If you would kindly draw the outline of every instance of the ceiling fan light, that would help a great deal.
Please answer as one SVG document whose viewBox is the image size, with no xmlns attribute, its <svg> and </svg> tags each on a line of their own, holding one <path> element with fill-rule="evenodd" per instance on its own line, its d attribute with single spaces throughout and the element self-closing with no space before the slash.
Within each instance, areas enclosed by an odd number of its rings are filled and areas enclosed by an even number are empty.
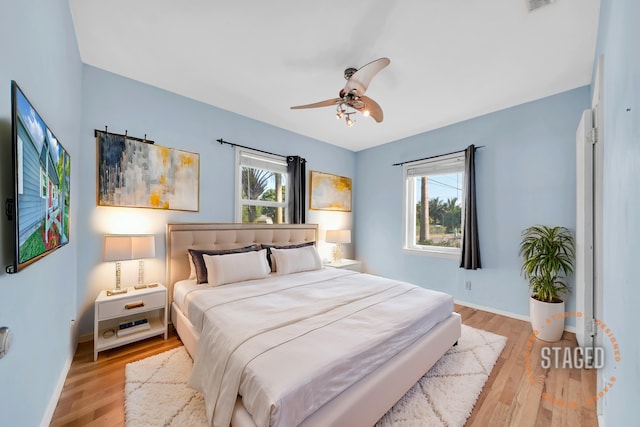
<svg viewBox="0 0 640 427">
<path fill-rule="evenodd" d="M 346 122 L 347 126 L 350 127 L 354 124 L 355 121 L 353 120 L 348 116 L 347 115 Z"/>
<path fill-rule="evenodd" d="M 364 115 L 362 116 L 369 117 L 370 115 L 370 111 L 366 109 L 365 109 L 362 114 Z"/>
</svg>

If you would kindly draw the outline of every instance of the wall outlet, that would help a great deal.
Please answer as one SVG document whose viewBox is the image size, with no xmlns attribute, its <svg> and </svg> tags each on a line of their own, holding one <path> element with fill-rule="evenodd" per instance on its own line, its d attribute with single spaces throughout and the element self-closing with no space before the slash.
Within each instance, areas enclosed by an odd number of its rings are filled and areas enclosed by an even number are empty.
<svg viewBox="0 0 640 427">
<path fill-rule="evenodd" d="M 465 284 L 465 289 L 469 291 L 471 290 L 471 281 L 466 281 Z"/>
</svg>

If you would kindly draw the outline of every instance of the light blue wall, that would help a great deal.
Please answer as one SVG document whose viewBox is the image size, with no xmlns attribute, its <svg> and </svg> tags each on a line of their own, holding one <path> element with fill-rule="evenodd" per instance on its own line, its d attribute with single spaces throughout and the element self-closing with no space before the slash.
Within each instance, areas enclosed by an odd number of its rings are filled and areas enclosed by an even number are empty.
<svg viewBox="0 0 640 427">
<path fill-rule="evenodd" d="M 103 232 L 112 232 L 129 218 L 157 236 L 157 258 L 148 268 L 148 280 L 164 281 L 164 224 L 173 221 L 233 221 L 233 149 L 212 142 L 219 138 L 284 154 L 298 154 L 309 159 L 308 168 L 354 177 L 354 200 L 356 255 L 370 271 L 450 292 L 458 299 L 520 314 L 527 314 L 527 288 L 519 273 L 518 244 L 522 228 L 540 222 L 575 227 L 575 184 L 574 135 L 581 111 L 590 105 L 589 88 L 578 89 L 361 152 L 353 153 L 81 64 L 67 0 L 0 1 L 0 45 L 2 49 L 0 81 L 0 201 L 11 195 L 10 148 L 10 80 L 15 78 L 70 153 L 72 160 L 71 243 L 12 277 L 0 269 L 0 326 L 10 326 L 15 335 L 11 350 L 0 362 L 0 413 L 6 425 L 37 425 L 50 415 L 74 345 L 69 320 L 78 318 L 80 334 L 92 332 L 93 300 L 99 290 L 108 287 L 113 273 L 100 259 Z M 616 368 L 617 383 L 605 397 L 605 425 L 624 425 L 637 416 L 640 376 L 640 349 L 632 315 L 640 296 L 633 269 L 640 251 L 632 238 L 640 235 L 636 219 L 640 206 L 640 191 L 637 183 L 640 143 L 640 60 L 634 42 L 640 39 L 640 30 L 635 22 L 640 14 L 640 4 L 634 0 L 603 0 L 597 51 L 605 53 L 605 286 L 604 317 L 621 345 L 623 360 Z M 477 152 L 479 211 L 484 269 L 474 272 L 461 271 L 454 261 L 404 254 L 400 251 L 402 231 L 402 170 L 391 163 L 464 148 L 470 143 L 486 146 Z M 95 207 L 95 144 L 92 131 L 107 125 L 111 131 L 152 138 L 159 144 L 201 153 L 200 213 Z M 0 267 L 10 263 L 12 227 L 4 215 L 0 219 Z M 351 223 L 350 215 L 309 213 L 310 222 Z M 472 280 L 473 291 L 464 291 L 464 280 Z M 614 374 L 609 363 L 604 375 Z"/>
<path fill-rule="evenodd" d="M 89 66 L 84 66 L 83 81 L 83 104 L 80 161 L 80 172 L 83 178 L 79 189 L 81 214 L 77 234 L 81 250 L 78 254 L 78 281 L 77 296 L 81 335 L 93 331 L 93 302 L 99 290 L 113 287 L 113 263 L 101 263 L 103 233 L 128 232 L 151 233 L 156 235 L 156 259 L 147 263 L 147 281 L 164 281 L 164 236 L 166 224 L 170 222 L 234 222 L 234 188 L 235 154 L 232 147 L 214 142 L 220 139 L 283 155 L 299 155 L 307 159 L 307 171 L 318 170 L 353 177 L 355 172 L 355 153 L 281 129 Z M 106 124 L 109 131 L 141 137 L 145 135 L 159 145 L 200 153 L 200 211 L 196 213 L 139 209 L 96 207 L 95 201 L 96 181 L 95 163 L 96 159 L 94 129 L 104 129 Z M 350 214 L 308 212 L 307 223 L 351 223 Z M 128 228 L 127 223 L 139 226 L 134 231 Z"/>
<path fill-rule="evenodd" d="M 561 225 L 575 231 L 575 133 L 582 111 L 590 106 L 590 88 L 584 87 L 466 121 L 357 153 L 356 194 L 356 257 L 364 261 L 367 270 L 374 273 L 416 283 L 422 286 L 447 292 L 459 300 L 521 315 L 528 315 L 528 289 L 525 281 L 520 275 L 518 252 L 521 230 L 533 224 Z M 483 268 L 474 272 L 458 269 L 459 261 L 405 253 L 401 252 L 403 231 L 403 174 L 401 166 L 392 166 L 393 163 L 417 159 L 463 149 L 471 144 L 484 147 L 476 151 L 476 178 L 481 251 Z M 567 309 L 573 310 L 576 300 L 572 294 L 567 300 Z M 463 284 L 468 280 L 472 282 L 472 291 L 466 291 Z"/>
<path fill-rule="evenodd" d="M 637 405 L 640 400 L 640 335 L 637 328 L 640 296 L 640 286 L 637 266 L 640 259 L 640 245 L 636 242 L 640 236 L 640 56 L 637 43 L 640 38 L 640 3 L 636 0 L 602 0 L 597 53 L 604 54 L 604 226 L 603 270 L 604 294 L 602 321 L 607 324 L 620 347 L 620 362 L 615 362 L 610 339 L 604 342 L 606 367 L 601 374 L 604 379 L 616 378 L 612 388 L 604 395 L 603 412 L 606 426 L 637 425 L 640 412 Z"/>
<path fill-rule="evenodd" d="M 63 381 L 75 344 L 70 325 L 75 316 L 76 274 L 76 253 L 78 245 L 79 183 L 81 176 L 79 172 L 80 156 L 79 145 L 82 68 L 67 0 L 32 0 L 18 1 L 0 0 L 0 170 L 0 201 L 2 208 L 0 219 L 0 239 L 2 246 L 0 261 L 0 325 L 10 327 L 14 334 L 13 346 L 0 362 L 0 425 L 37 426 L 52 414 L 57 400 L 56 388 Z M 13 275 L 4 274 L 5 266 L 12 263 L 13 224 L 9 222 L 4 214 L 4 201 L 12 195 L 10 81 L 15 79 L 71 156 L 71 243 Z"/>
</svg>

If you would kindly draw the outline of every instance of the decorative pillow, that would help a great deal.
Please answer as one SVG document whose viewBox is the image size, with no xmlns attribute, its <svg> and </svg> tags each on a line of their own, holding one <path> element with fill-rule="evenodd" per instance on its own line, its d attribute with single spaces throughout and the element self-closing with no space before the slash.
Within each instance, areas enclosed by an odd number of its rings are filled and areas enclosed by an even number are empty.
<svg viewBox="0 0 640 427">
<path fill-rule="evenodd" d="M 195 277 L 198 284 L 205 283 L 207 282 L 207 269 L 203 259 L 203 255 L 223 255 L 241 253 L 253 251 L 258 251 L 258 246 L 254 244 L 245 247 L 232 249 L 218 250 L 210 250 L 188 249 L 192 261 L 195 268 Z"/>
<path fill-rule="evenodd" d="M 204 262 L 207 269 L 208 284 L 212 286 L 218 286 L 230 283 L 263 278 L 268 277 L 270 270 L 266 260 L 266 250 L 224 255 L 203 255 Z"/>
<path fill-rule="evenodd" d="M 289 249 L 282 249 L 272 248 L 272 252 L 277 268 L 277 274 L 280 275 L 288 274 L 298 272 L 316 270 L 322 269 L 322 261 L 315 246 L 305 246 L 305 247 Z"/>
<path fill-rule="evenodd" d="M 267 260 L 272 272 L 276 272 L 276 267 L 274 263 L 273 264 L 273 259 L 271 251 L 272 248 L 279 249 L 291 249 L 298 248 L 315 245 L 314 240 L 309 242 L 299 244 L 285 245 L 261 244 L 262 248 L 267 250 L 267 254 L 266 256 Z"/>
<path fill-rule="evenodd" d="M 193 261 L 193 256 L 189 253 L 187 254 L 188 258 L 190 267 L 190 273 L 189 280 L 197 279 L 196 278 L 196 270 L 195 265 Z"/>
</svg>

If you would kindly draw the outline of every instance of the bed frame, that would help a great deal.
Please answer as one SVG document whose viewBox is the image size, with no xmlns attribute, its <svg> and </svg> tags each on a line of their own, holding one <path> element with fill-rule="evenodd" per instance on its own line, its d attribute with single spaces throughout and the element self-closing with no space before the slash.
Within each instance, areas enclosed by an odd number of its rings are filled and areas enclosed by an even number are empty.
<svg viewBox="0 0 640 427">
<path fill-rule="evenodd" d="M 412 387 L 459 338 L 461 333 L 461 317 L 455 312 L 378 369 L 354 384 L 306 419 L 301 426 L 372 426 Z M 242 247 L 255 243 L 265 243 L 279 245 L 304 243 L 317 240 L 318 226 L 313 224 L 247 224 L 225 223 L 176 223 L 167 225 L 166 238 L 166 270 L 170 301 L 172 322 L 188 352 L 194 357 L 199 334 L 172 301 L 174 282 L 188 278 L 190 271 L 187 249 L 191 248 L 226 249 Z M 254 421 L 238 397 L 232 419 L 232 427 L 255 427 Z"/>
</svg>

